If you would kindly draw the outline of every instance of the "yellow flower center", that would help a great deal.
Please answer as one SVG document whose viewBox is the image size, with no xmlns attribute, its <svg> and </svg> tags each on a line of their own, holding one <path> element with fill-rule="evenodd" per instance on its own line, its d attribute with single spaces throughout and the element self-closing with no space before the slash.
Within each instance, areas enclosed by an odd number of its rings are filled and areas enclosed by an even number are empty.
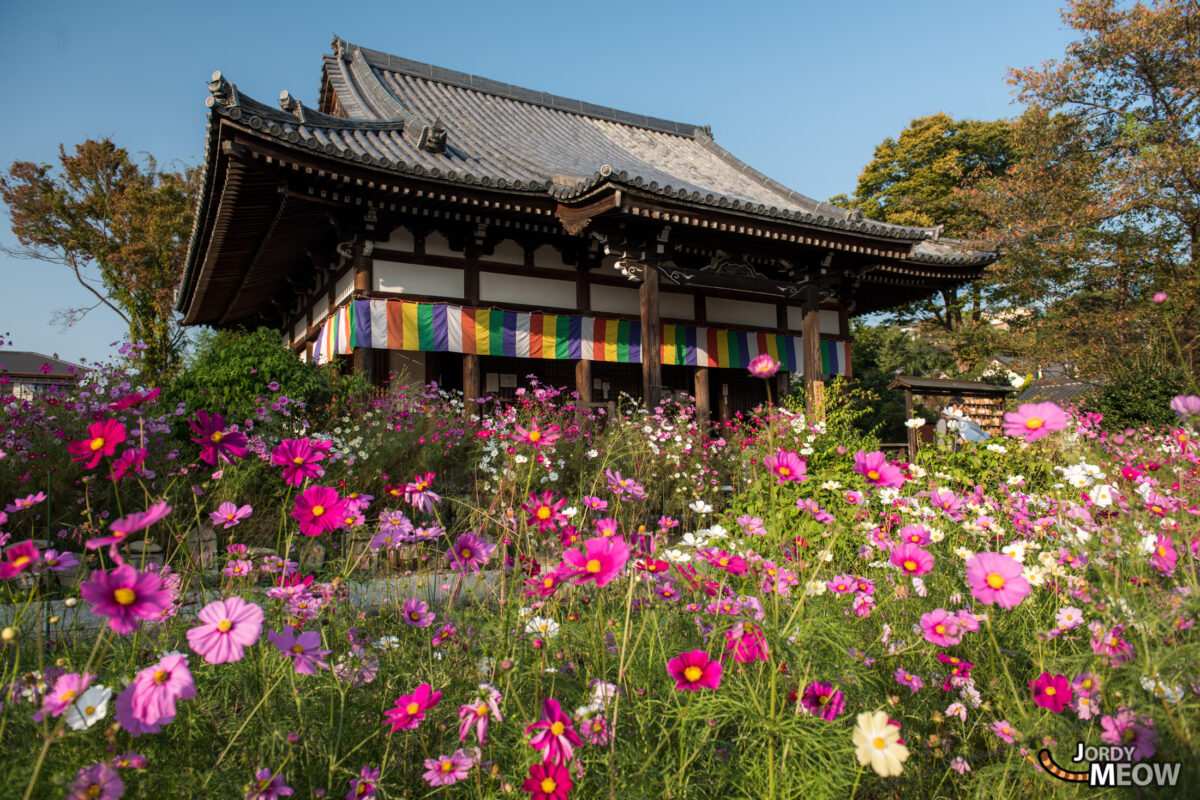
<svg viewBox="0 0 1200 800">
<path fill-rule="evenodd" d="M 87 796 L 90 798 L 101 798 L 102 786 L 99 784 L 90 784 L 87 789 Z"/>
<path fill-rule="evenodd" d="M 602 568 L 601 562 L 597 559 L 589 559 L 586 564 L 586 569 L 588 573 L 595 574 L 599 573 Z"/>
<path fill-rule="evenodd" d="M 166 683 L 170 676 L 170 673 L 161 669 L 157 669 L 154 674 L 153 679 L 155 683 L 160 685 Z"/>
<path fill-rule="evenodd" d="M 565 730 L 564 723 L 556 721 L 550 726 L 550 730 L 553 735 L 558 736 L 562 735 Z"/>
<path fill-rule="evenodd" d="M 939 634 L 944 634 L 946 630 L 945 625 L 941 624 L 935 625 L 935 632 Z"/>
<path fill-rule="evenodd" d="M 406 713 L 410 715 L 416 715 L 420 710 L 420 705 L 415 702 L 410 702 L 406 707 Z"/>
<path fill-rule="evenodd" d="M 530 442 L 535 443 L 541 440 L 542 436 L 541 432 L 535 429 L 529 432 L 528 437 Z"/>
<path fill-rule="evenodd" d="M 75 690 L 71 689 L 64 692 L 61 698 L 61 702 L 70 702 L 74 698 L 76 694 Z"/>
<path fill-rule="evenodd" d="M 293 463 L 298 466 L 304 464 L 304 458 L 301 456 L 297 456 L 293 459 Z"/>
<path fill-rule="evenodd" d="M 217 431 L 212 434 L 210 438 L 212 442 L 218 443 L 225 437 L 225 433 L 221 431 Z"/>
<path fill-rule="evenodd" d="M 103 437 L 97 437 L 92 439 L 89 445 L 90 448 L 93 452 L 99 450 L 104 447 L 105 441 Z"/>
<path fill-rule="evenodd" d="M 469 548 L 463 548 L 460 552 L 460 557 L 465 560 L 471 558 L 472 552 Z"/>
<path fill-rule="evenodd" d="M 1044 691 L 1046 695 L 1051 696 L 1056 696 L 1056 691 L 1055 687 L 1051 686 L 1047 686 Z"/>
<path fill-rule="evenodd" d="M 729 557 L 721 557 L 718 562 L 720 566 L 729 566 Z"/>
<path fill-rule="evenodd" d="M 884 750 L 886 745 L 885 740 L 881 737 L 875 737 L 872 741 L 873 746 L 877 749 Z"/>
<path fill-rule="evenodd" d="M 296 644 L 292 646 L 291 651 L 296 654 L 300 654 L 304 652 L 304 648 L 301 644 Z"/>
<path fill-rule="evenodd" d="M 1158 555 L 1164 557 L 1166 556 L 1166 552 L 1165 547 L 1161 546 L 1160 545 L 1157 549 Z"/>
<path fill-rule="evenodd" d="M 546 577 L 543 582 L 543 586 L 548 589 L 554 587 L 554 579 L 550 577 Z"/>
<path fill-rule="evenodd" d="M 787 477 L 791 474 L 790 468 L 786 466 L 779 466 L 777 471 L 780 476 Z"/>
<path fill-rule="evenodd" d="M 1124 741 L 1133 741 L 1136 737 L 1136 731 L 1132 728 L 1128 728 L 1122 732 L 1122 737 Z"/>
<path fill-rule="evenodd" d="M 541 780 L 540 787 L 543 793 L 550 794 L 556 790 L 557 786 L 556 782 L 552 778 L 548 777 Z"/>
<path fill-rule="evenodd" d="M 441 763 L 441 770 L 447 773 L 452 771 L 454 766 L 452 761 L 447 760 Z"/>
<path fill-rule="evenodd" d="M 1007 584 L 1003 576 L 997 573 L 990 573 L 986 578 L 987 585 L 993 589 L 1000 590 Z"/>
<path fill-rule="evenodd" d="M 325 508 L 320 505 L 316 505 L 312 507 L 312 513 L 314 517 L 319 517 L 325 513 Z"/>
<path fill-rule="evenodd" d="M 485 704 L 481 704 L 476 707 L 475 711 L 478 716 L 488 716 L 488 706 Z"/>
<path fill-rule="evenodd" d="M 703 671 L 699 666 L 688 666 L 684 671 L 684 677 L 689 682 L 696 682 L 703 676 Z"/>
<path fill-rule="evenodd" d="M 414 611 L 409 614 L 411 620 L 416 621 L 420 620 L 421 616 L 419 612 Z"/>
<path fill-rule="evenodd" d="M 903 562 L 903 566 L 906 571 L 915 571 L 917 568 L 917 564 L 914 560 L 908 559 Z"/>
<path fill-rule="evenodd" d="M 879 472 L 875 470 L 870 470 L 867 472 L 867 476 L 871 481 L 879 480 L 881 476 Z"/>
<path fill-rule="evenodd" d="M 1043 419 L 1039 417 L 1031 417 L 1025 421 L 1025 427 L 1029 430 L 1036 430 L 1040 428 L 1045 424 Z"/>
<path fill-rule="evenodd" d="M 96 706 L 87 706 L 84 710 L 86 716 L 90 716 L 94 714 L 96 710 Z"/>
<path fill-rule="evenodd" d="M 1093 680 L 1087 679 L 1081 683 L 1082 688 L 1090 690 L 1093 684 Z"/>
<path fill-rule="evenodd" d="M 537 509 L 536 514 L 537 518 L 541 520 L 546 520 L 550 518 L 551 514 L 551 509 L 547 506 L 542 506 Z"/>
<path fill-rule="evenodd" d="M 136 600 L 136 593 L 131 589 L 122 587 L 115 590 L 113 594 L 114 600 L 119 604 L 123 606 L 131 606 Z"/>
<path fill-rule="evenodd" d="M 12 566 L 18 569 L 22 569 L 34 559 L 27 556 L 19 556 L 12 562 Z"/>
<path fill-rule="evenodd" d="M 233 626 L 232 622 L 228 619 L 223 619 L 217 623 L 217 630 L 222 633 L 226 633 L 231 630 Z"/>
</svg>

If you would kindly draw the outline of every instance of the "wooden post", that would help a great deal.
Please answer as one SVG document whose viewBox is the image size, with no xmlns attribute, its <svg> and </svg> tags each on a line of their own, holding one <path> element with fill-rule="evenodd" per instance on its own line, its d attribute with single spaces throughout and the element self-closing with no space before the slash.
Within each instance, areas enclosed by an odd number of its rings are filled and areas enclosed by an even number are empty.
<svg viewBox="0 0 1200 800">
<path fill-rule="evenodd" d="M 843 301 L 839 309 L 839 335 L 846 341 L 852 345 L 852 341 L 850 333 L 849 313 Z M 846 348 L 846 362 L 844 366 L 844 376 L 847 378 L 853 378 L 852 363 L 852 346 Z"/>
<path fill-rule="evenodd" d="M 463 382 L 465 409 L 468 415 L 479 415 L 478 399 L 481 393 L 480 386 L 480 357 L 476 354 L 463 354 Z"/>
<path fill-rule="evenodd" d="M 819 290 L 817 284 L 810 278 L 803 307 L 801 330 L 804 361 L 804 387 L 809 416 L 823 420 L 823 376 L 820 343 L 820 311 Z"/>
<path fill-rule="evenodd" d="M 908 455 L 908 460 L 911 462 L 915 460 L 918 444 L 918 429 L 911 427 L 907 427 Z M 906 419 L 911 419 L 913 415 L 913 393 L 911 388 L 905 388 L 905 399 Z"/>
<path fill-rule="evenodd" d="M 575 373 L 576 391 L 578 395 L 576 419 L 578 423 L 582 423 L 587 409 L 592 401 L 592 361 L 585 359 L 581 359 L 575 362 Z"/>
<path fill-rule="evenodd" d="M 696 400 L 696 417 L 698 424 L 708 424 L 711 420 L 711 408 L 709 370 L 708 366 L 699 366 L 695 368 L 694 383 L 694 392 Z"/>
<path fill-rule="evenodd" d="M 657 268 L 651 264 L 643 264 L 643 280 L 639 290 L 642 339 L 641 354 L 642 358 L 643 400 L 650 409 L 659 404 L 662 381 L 661 360 L 661 341 L 659 315 L 659 274 Z"/>
</svg>

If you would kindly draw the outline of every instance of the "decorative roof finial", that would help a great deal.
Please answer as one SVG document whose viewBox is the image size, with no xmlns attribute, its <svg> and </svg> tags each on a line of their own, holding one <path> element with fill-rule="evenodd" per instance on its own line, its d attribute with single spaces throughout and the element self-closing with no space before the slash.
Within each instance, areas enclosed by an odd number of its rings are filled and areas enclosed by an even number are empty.
<svg viewBox="0 0 1200 800">
<path fill-rule="evenodd" d="M 226 79 L 219 70 L 213 72 L 208 85 L 211 95 L 205 102 L 211 108 L 216 102 L 221 101 L 227 106 L 238 106 L 238 93 L 235 85 Z"/>
<path fill-rule="evenodd" d="M 348 58 L 348 43 L 343 40 L 335 34 L 332 39 L 332 48 L 335 56 L 346 61 Z"/>
</svg>

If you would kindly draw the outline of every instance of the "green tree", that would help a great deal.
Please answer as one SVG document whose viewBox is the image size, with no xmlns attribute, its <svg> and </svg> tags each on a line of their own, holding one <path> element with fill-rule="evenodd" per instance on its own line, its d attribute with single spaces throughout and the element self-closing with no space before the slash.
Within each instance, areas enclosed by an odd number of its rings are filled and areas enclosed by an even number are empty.
<svg viewBox="0 0 1200 800">
<path fill-rule="evenodd" d="M 137 357 L 137 367 L 146 383 L 160 383 L 174 373 L 179 363 L 183 333 L 171 304 L 189 241 L 200 178 L 199 167 L 164 172 L 151 157 L 140 165 L 108 138 L 77 144 L 72 155 L 59 146 L 59 168 L 20 160 L 12 164 L 7 177 L 0 179 L 0 196 L 8 206 L 20 248 L 7 249 L 11 255 L 64 265 L 98 301 L 91 307 L 65 310 L 61 318 L 67 326 L 95 308 L 105 306 L 128 324 L 130 341 L 146 345 Z"/>
<path fill-rule="evenodd" d="M 1063 12 L 1063 20 L 1079 34 L 1062 59 L 1035 68 L 1010 70 L 1009 79 L 1028 108 L 1015 125 L 1019 162 L 1003 176 L 972 187 L 971 205 L 992 221 L 985 234 L 1007 251 L 1000 273 L 1011 295 L 1041 309 L 1036 346 L 1044 354 L 1076 361 L 1087 373 L 1106 374 L 1114 363 L 1132 362 L 1166 345 L 1161 310 L 1151 300 L 1156 291 L 1167 291 L 1182 353 L 1171 355 L 1178 366 L 1195 374 L 1200 337 L 1200 4 L 1194 0 L 1170 0 L 1121 8 L 1112 0 L 1074 0 Z"/>
<path fill-rule="evenodd" d="M 945 236 L 973 240 L 989 223 L 981 208 L 965 203 L 960 192 L 981 180 L 1005 174 L 1015 159 L 1012 125 L 1007 121 L 957 121 L 942 112 L 931 116 L 916 119 L 896 138 L 888 138 L 876 148 L 872 161 L 863 169 L 853 196 L 838 196 L 830 202 L 859 209 L 868 217 L 896 224 L 916 226 L 944 226 Z M 994 282 L 986 278 L 964 287 L 944 290 L 937 295 L 910 305 L 893 315 L 893 322 L 922 322 L 953 348 L 963 369 L 970 369 L 994 348 L 994 328 L 982 318 L 991 301 L 1001 300 Z"/>
</svg>

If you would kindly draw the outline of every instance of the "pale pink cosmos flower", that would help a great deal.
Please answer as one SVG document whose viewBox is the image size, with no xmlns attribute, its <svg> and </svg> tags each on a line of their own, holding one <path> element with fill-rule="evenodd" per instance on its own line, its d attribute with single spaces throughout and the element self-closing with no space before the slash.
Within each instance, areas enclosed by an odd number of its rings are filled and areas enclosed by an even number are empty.
<svg viewBox="0 0 1200 800">
<path fill-rule="evenodd" d="M 130 685 L 132 692 L 130 710 L 137 720 L 146 725 L 159 725 L 174 718 L 177 712 L 176 701 L 195 698 L 197 694 L 194 681 L 188 668 L 187 657 L 180 654 L 165 655 L 157 664 L 142 670 Z"/>
<path fill-rule="evenodd" d="M 765 353 L 757 356 L 751 360 L 748 366 L 748 370 L 752 376 L 765 379 L 774 376 L 778 371 L 781 365 L 776 359 L 769 354 Z"/>
<path fill-rule="evenodd" d="M 988 604 L 995 603 L 1006 609 L 1015 608 L 1032 591 L 1029 582 L 1023 577 L 1021 564 L 1011 557 L 999 553 L 981 552 L 968 559 L 966 566 L 966 575 L 973 597 L 983 603 Z"/>
<path fill-rule="evenodd" d="M 920 622 L 924 638 L 933 644 L 940 646 L 949 646 L 961 643 L 963 634 L 963 630 L 956 616 L 950 615 L 945 609 L 938 609 L 932 612 L 922 614 Z"/>
<path fill-rule="evenodd" d="M 777 480 L 781 485 L 787 482 L 802 482 L 807 479 L 806 470 L 806 463 L 794 452 L 780 448 L 775 454 L 770 456 L 767 461 L 768 470 Z"/>
<path fill-rule="evenodd" d="M 424 764 L 427 770 L 422 776 L 431 786 L 436 787 L 452 785 L 467 777 L 470 769 L 474 766 L 475 760 L 460 748 L 453 755 L 440 755 L 436 758 L 430 759 L 425 759 Z"/>
<path fill-rule="evenodd" d="M 854 456 L 854 470 L 867 479 L 869 483 L 878 488 L 900 488 L 903 484 L 904 480 L 902 471 L 897 467 L 889 463 L 886 457 L 882 452 L 876 451 L 869 454 L 860 449 Z"/>
<path fill-rule="evenodd" d="M 526 735 L 533 734 L 529 746 L 542 751 L 542 762 L 563 765 L 571 761 L 574 755 L 574 748 L 583 744 L 573 727 L 571 718 L 562 711 L 559 702 L 551 697 L 543 701 L 543 717 L 526 728 Z"/>
<path fill-rule="evenodd" d="M 108 572 L 96 570 L 89 580 L 79 587 L 82 599 L 92 605 L 92 614 L 108 617 L 110 629 L 119 634 L 126 634 L 135 630 L 142 619 L 158 619 L 174 600 L 170 589 L 165 587 L 161 578 L 152 572 L 138 572 L 132 565 L 122 565 Z"/>
<path fill-rule="evenodd" d="M 630 556 L 630 549 L 621 536 L 603 537 L 588 539 L 585 543 L 585 553 L 575 549 L 566 550 L 563 554 L 563 575 L 574 578 L 575 584 L 593 580 L 598 588 L 602 588 L 614 579 L 626 564 Z"/>
<path fill-rule="evenodd" d="M 1004 435 L 1023 438 L 1029 443 L 1045 437 L 1051 433 L 1066 428 L 1069 422 L 1069 417 L 1059 406 L 1051 402 L 1023 404 L 1014 412 L 1008 412 L 1004 415 L 1003 430 Z"/>
<path fill-rule="evenodd" d="M 214 525 L 219 524 L 228 529 L 239 524 L 241 520 L 248 518 L 254 512 L 250 505 L 237 506 L 237 504 L 230 502 L 223 502 L 216 511 L 211 512 L 210 519 Z"/>
<path fill-rule="evenodd" d="M 58 717 L 67 710 L 75 699 L 85 691 L 95 676 L 89 673 L 69 673 L 60 676 L 56 681 L 52 690 L 44 695 L 42 710 L 34 716 L 34 721 L 39 721 L 47 714 L 52 717 Z"/>
<path fill-rule="evenodd" d="M 242 660 L 244 649 L 256 643 L 262 631 L 263 613 L 262 608 L 237 596 L 207 604 L 197 615 L 204 624 L 188 630 L 187 637 L 190 647 L 212 664 L 230 663 Z"/>
</svg>

